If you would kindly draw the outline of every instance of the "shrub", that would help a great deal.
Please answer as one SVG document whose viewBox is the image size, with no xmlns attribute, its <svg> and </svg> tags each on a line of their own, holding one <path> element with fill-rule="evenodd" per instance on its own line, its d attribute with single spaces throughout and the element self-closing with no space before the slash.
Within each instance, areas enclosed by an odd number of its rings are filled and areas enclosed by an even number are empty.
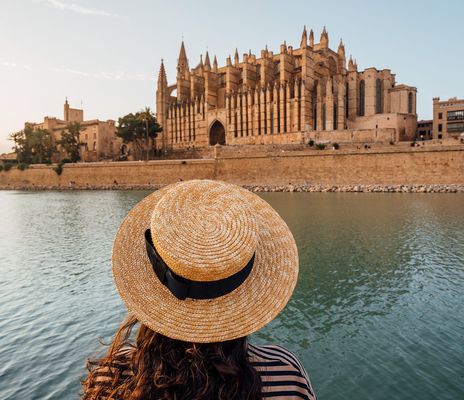
<svg viewBox="0 0 464 400">
<path fill-rule="evenodd" d="M 310 139 L 308 143 L 309 146 L 312 147 L 313 147 L 315 143 L 313 139 Z"/>
<path fill-rule="evenodd" d="M 333 143 L 333 148 L 334 150 L 338 150 L 340 147 L 338 143 Z"/>
<path fill-rule="evenodd" d="M 28 168 L 29 168 L 29 164 L 22 162 L 21 162 L 17 164 L 17 168 L 22 171 L 23 171 Z"/>
<path fill-rule="evenodd" d="M 324 150 L 326 146 L 324 143 L 317 143 L 316 146 L 317 149 L 320 150 Z"/>
<path fill-rule="evenodd" d="M 3 164 L 0 164 L 0 172 L 3 171 Z"/>
<path fill-rule="evenodd" d="M 6 162 L 3 164 L 3 168 L 5 171 L 9 171 L 12 167 L 12 163 Z"/>
<path fill-rule="evenodd" d="M 72 163 L 72 160 L 68 158 L 63 158 L 65 159 L 62 159 L 60 163 L 63 164 L 68 163 Z"/>
<path fill-rule="evenodd" d="M 56 167 L 53 168 L 53 170 L 58 174 L 56 175 L 61 175 L 63 171 L 63 165 L 64 163 L 62 161 L 58 163 Z"/>
</svg>

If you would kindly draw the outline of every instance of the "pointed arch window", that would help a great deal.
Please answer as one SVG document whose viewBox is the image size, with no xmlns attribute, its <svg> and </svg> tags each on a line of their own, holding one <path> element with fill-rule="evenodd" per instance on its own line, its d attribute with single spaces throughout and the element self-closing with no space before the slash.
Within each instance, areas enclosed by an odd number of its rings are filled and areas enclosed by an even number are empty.
<svg viewBox="0 0 464 400">
<path fill-rule="evenodd" d="M 338 124 L 338 105 L 335 101 L 333 111 L 333 130 L 337 130 Z"/>
<path fill-rule="evenodd" d="M 359 86 L 359 106 L 358 115 L 360 116 L 364 116 L 365 114 L 365 81 L 363 80 L 361 80 Z"/>
<path fill-rule="evenodd" d="M 349 86 L 348 81 L 345 85 L 345 118 L 348 119 L 349 115 Z"/>
<path fill-rule="evenodd" d="M 408 113 L 413 113 L 413 96 L 412 92 L 409 92 L 408 97 Z"/>
<path fill-rule="evenodd" d="M 318 124 L 317 117 L 317 106 L 315 103 L 313 106 L 313 129 L 316 130 L 317 128 L 317 122 Z"/>
<path fill-rule="evenodd" d="M 313 129 L 316 130 L 317 128 L 318 121 L 317 120 L 317 80 L 314 84 L 314 86 L 312 91 L 312 95 L 313 115 Z"/>
<path fill-rule="evenodd" d="M 326 130 L 326 105 L 325 102 L 322 106 L 322 130 Z"/>
<path fill-rule="evenodd" d="M 377 79 L 376 82 L 376 113 L 379 114 L 383 112 L 383 98 L 382 87 L 382 83 L 381 79 Z"/>
</svg>

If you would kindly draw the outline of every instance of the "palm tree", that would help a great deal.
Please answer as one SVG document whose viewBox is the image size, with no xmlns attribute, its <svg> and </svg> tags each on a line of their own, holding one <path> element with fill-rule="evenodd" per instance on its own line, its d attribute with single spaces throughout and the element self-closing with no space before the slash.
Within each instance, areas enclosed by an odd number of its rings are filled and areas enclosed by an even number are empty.
<svg viewBox="0 0 464 400">
<path fill-rule="evenodd" d="M 150 141 L 149 140 L 149 129 L 148 127 L 149 123 L 154 116 L 153 112 L 151 111 L 150 107 L 146 107 L 139 113 L 140 117 L 145 124 L 144 129 L 145 127 L 145 137 L 146 157 L 147 162 L 149 158 Z"/>
</svg>

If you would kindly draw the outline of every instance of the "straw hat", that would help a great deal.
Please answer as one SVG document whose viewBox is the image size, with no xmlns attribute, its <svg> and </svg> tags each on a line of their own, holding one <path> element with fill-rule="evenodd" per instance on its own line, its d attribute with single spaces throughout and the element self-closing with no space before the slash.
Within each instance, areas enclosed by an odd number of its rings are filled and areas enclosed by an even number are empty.
<svg viewBox="0 0 464 400">
<path fill-rule="evenodd" d="M 296 284 L 298 273 L 298 254 L 294 239 L 285 222 L 269 204 L 258 196 L 238 186 L 219 181 L 203 180 L 191 180 L 170 185 L 156 191 L 145 198 L 132 209 L 122 223 L 117 233 L 113 247 L 112 262 L 113 274 L 117 288 L 129 311 L 144 324 L 153 330 L 171 338 L 191 342 L 204 343 L 225 341 L 248 335 L 258 330 L 274 319 L 289 300 Z"/>
</svg>

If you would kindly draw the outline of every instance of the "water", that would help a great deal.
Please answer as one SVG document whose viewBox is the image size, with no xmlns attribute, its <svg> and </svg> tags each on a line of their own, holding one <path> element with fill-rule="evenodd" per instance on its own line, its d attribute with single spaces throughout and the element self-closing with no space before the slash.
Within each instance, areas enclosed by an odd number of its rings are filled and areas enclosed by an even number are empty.
<svg viewBox="0 0 464 400">
<path fill-rule="evenodd" d="M 285 311 L 269 326 L 251 338 L 255 343 L 281 343 L 296 353 L 303 360 L 320 399 L 463 399 L 464 392 L 464 194 L 394 194 L 274 193 L 263 195 L 284 217 L 296 237 L 301 261 L 300 279 L 294 296 Z M 99 192 L 0 192 L 0 399 L 78 399 L 86 358 L 102 349 L 97 339 L 109 340 L 125 311 L 113 285 L 110 268 L 111 245 L 116 230 L 124 214 L 148 192 L 103 191 Z"/>
</svg>

